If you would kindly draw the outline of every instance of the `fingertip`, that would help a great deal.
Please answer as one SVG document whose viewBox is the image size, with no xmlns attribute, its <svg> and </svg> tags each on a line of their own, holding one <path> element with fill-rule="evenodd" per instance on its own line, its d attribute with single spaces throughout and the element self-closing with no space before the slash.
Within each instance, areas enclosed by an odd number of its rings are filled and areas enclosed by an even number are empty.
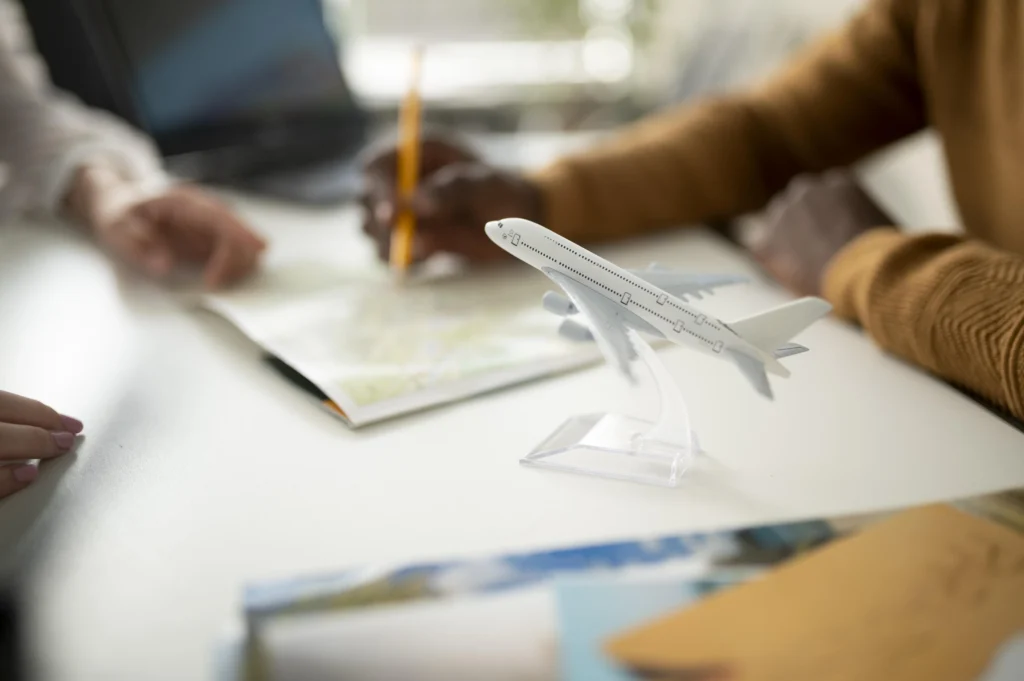
<svg viewBox="0 0 1024 681">
<path fill-rule="evenodd" d="M 83 422 L 75 418 L 61 414 L 59 417 L 62 426 L 66 431 L 76 435 L 81 433 L 84 429 L 84 425 Z"/>
<path fill-rule="evenodd" d="M 76 438 L 74 434 L 70 432 L 52 432 L 50 435 L 59 452 L 68 452 L 74 445 Z"/>
<path fill-rule="evenodd" d="M 230 238 L 225 238 L 216 248 L 208 263 L 204 273 L 204 283 L 208 289 L 219 289 L 243 278 L 255 269 L 257 261 L 258 250 L 248 248 L 246 244 Z"/>
<path fill-rule="evenodd" d="M 30 486 L 39 476 L 38 465 L 30 463 L 20 463 L 16 464 L 0 465 L 0 500 L 16 493 Z"/>
<path fill-rule="evenodd" d="M 239 222 L 236 226 L 240 229 L 245 240 L 252 244 L 259 250 L 262 250 L 266 248 L 268 244 L 267 238 L 261 234 L 256 232 L 247 225 Z"/>
<path fill-rule="evenodd" d="M 38 478 L 39 471 L 38 466 L 31 464 L 23 464 L 13 467 L 12 476 L 16 482 L 22 486 L 26 486 Z"/>
</svg>

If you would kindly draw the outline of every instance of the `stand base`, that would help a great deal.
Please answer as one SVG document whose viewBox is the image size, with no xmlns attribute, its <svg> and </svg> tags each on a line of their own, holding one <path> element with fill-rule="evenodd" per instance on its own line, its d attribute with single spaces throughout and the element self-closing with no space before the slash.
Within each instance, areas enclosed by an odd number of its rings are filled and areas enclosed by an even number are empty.
<svg viewBox="0 0 1024 681">
<path fill-rule="evenodd" d="M 675 487 L 700 451 L 695 434 L 689 430 L 689 443 L 665 442 L 647 436 L 655 424 L 623 415 L 598 413 L 578 416 L 569 419 L 528 455 L 519 461 L 522 465 L 662 486 Z"/>
</svg>

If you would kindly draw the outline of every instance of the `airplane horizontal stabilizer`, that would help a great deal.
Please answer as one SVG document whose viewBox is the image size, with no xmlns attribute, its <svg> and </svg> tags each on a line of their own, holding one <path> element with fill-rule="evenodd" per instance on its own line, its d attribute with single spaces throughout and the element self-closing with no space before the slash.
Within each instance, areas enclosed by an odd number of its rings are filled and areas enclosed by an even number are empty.
<svg viewBox="0 0 1024 681">
<path fill-rule="evenodd" d="M 787 343 L 775 349 L 773 353 L 776 358 L 779 359 L 802 353 L 809 351 L 808 347 L 795 343 Z"/>
</svg>

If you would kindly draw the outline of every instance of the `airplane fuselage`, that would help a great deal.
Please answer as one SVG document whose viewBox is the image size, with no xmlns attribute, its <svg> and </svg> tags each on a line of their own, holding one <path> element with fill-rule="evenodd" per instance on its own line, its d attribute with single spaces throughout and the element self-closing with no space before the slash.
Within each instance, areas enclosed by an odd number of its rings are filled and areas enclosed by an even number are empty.
<svg viewBox="0 0 1024 681">
<path fill-rule="evenodd" d="M 542 271 L 553 271 L 576 280 L 602 296 L 623 306 L 672 342 L 719 357 L 725 348 L 741 349 L 756 356 L 763 354 L 732 331 L 721 321 L 689 306 L 682 300 L 543 227 L 530 222 L 513 219 L 494 223 L 490 236 L 502 248 L 528 264 Z"/>
</svg>

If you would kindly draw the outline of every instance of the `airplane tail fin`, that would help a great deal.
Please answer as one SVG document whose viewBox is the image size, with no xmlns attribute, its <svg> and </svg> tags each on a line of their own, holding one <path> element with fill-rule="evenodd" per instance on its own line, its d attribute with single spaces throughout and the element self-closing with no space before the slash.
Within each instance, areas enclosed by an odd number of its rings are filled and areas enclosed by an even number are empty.
<svg viewBox="0 0 1024 681">
<path fill-rule="evenodd" d="M 831 310 L 831 305 L 820 298 L 807 297 L 729 324 L 730 329 L 760 351 L 761 357 L 754 357 L 738 349 L 727 349 L 729 356 L 756 390 L 769 399 L 774 397 L 765 371 L 788 377 L 789 371 L 777 360 L 807 351 L 807 347 L 788 341 Z"/>
<path fill-rule="evenodd" d="M 791 338 L 831 311 L 831 305 L 822 299 L 814 297 L 805 297 L 747 318 L 730 323 L 729 327 L 737 334 L 754 346 L 770 356 L 787 356 L 801 351 L 802 346 L 787 343 Z"/>
</svg>

